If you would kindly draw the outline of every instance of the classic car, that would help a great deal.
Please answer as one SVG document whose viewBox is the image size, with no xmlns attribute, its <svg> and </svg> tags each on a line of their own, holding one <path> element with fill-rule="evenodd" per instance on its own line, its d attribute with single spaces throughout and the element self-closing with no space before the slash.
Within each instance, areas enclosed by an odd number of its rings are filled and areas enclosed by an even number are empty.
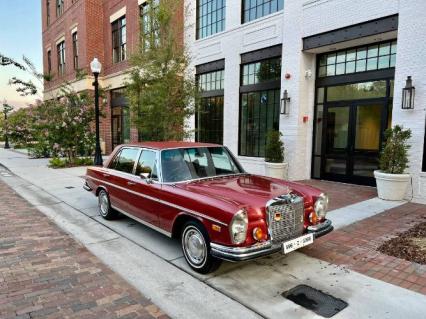
<svg viewBox="0 0 426 319">
<path fill-rule="evenodd" d="M 318 237 L 326 234 L 333 230 L 332 222 L 326 218 L 328 197 L 319 190 L 312 187 L 288 181 L 250 174 L 246 172 L 232 153 L 224 146 L 212 144 L 185 142 L 148 142 L 144 143 L 117 146 L 103 167 L 89 167 L 86 174 L 84 188 L 97 196 L 100 215 L 109 221 L 121 213 L 170 237 L 180 239 L 183 254 L 190 267 L 200 273 L 208 273 L 215 270 L 220 264 L 221 260 L 234 261 L 248 260 L 281 251 L 285 254 L 310 244 Z"/>
</svg>

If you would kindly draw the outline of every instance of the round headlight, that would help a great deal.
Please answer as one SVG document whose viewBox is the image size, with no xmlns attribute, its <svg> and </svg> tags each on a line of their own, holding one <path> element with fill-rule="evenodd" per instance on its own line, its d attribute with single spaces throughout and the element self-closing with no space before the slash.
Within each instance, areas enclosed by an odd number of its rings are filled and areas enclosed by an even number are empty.
<svg viewBox="0 0 426 319">
<path fill-rule="evenodd" d="M 246 239 L 248 224 L 248 219 L 247 212 L 244 210 L 239 210 L 234 216 L 231 222 L 230 227 L 230 233 L 231 239 L 234 244 L 239 244 L 243 243 Z"/>
<path fill-rule="evenodd" d="M 314 209 L 317 215 L 320 219 L 324 219 L 325 218 L 327 213 L 328 203 L 329 200 L 327 195 L 323 194 L 321 194 L 317 199 L 314 205 Z"/>
</svg>

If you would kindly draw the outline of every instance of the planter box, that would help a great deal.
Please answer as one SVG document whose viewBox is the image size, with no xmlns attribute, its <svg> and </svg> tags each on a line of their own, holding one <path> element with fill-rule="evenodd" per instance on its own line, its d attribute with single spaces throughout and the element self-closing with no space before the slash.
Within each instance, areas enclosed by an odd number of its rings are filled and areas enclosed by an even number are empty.
<svg viewBox="0 0 426 319">
<path fill-rule="evenodd" d="M 286 180 L 288 177 L 288 163 L 275 163 L 265 162 L 265 175 L 269 177 L 275 178 L 282 179 Z"/>
<path fill-rule="evenodd" d="M 387 200 L 399 201 L 404 199 L 411 176 L 408 174 L 390 174 L 377 170 L 373 172 L 376 179 L 377 185 L 378 197 L 382 199 Z"/>
</svg>

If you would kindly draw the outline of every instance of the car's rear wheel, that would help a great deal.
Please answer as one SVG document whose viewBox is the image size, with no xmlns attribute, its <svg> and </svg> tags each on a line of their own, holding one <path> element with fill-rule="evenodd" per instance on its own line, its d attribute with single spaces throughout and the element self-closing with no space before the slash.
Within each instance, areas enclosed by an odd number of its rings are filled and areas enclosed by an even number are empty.
<svg viewBox="0 0 426 319">
<path fill-rule="evenodd" d="M 110 201 L 108 193 L 104 190 L 100 190 L 98 196 L 98 207 L 99 213 L 104 219 L 109 220 L 115 219 L 117 217 L 118 213 L 114 210 L 111 207 Z"/>
<path fill-rule="evenodd" d="M 187 262 L 194 271 L 202 274 L 206 274 L 215 271 L 220 265 L 222 261 L 210 255 L 210 240 L 207 232 L 201 223 L 194 221 L 189 221 L 182 227 L 181 240 L 182 250 Z"/>
</svg>

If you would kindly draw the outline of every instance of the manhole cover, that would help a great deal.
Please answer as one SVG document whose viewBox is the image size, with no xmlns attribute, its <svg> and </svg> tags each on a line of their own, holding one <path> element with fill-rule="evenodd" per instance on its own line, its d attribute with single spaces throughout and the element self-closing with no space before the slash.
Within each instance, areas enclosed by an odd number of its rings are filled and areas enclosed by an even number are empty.
<svg viewBox="0 0 426 319">
<path fill-rule="evenodd" d="M 348 303 L 340 299 L 334 297 L 321 291 L 306 285 L 299 285 L 283 293 L 282 296 L 305 308 L 310 310 L 321 316 L 326 318 L 330 318 L 348 306 Z"/>
<path fill-rule="evenodd" d="M 64 188 L 68 189 L 74 189 L 76 187 L 70 186 L 68 186 Z"/>
</svg>

